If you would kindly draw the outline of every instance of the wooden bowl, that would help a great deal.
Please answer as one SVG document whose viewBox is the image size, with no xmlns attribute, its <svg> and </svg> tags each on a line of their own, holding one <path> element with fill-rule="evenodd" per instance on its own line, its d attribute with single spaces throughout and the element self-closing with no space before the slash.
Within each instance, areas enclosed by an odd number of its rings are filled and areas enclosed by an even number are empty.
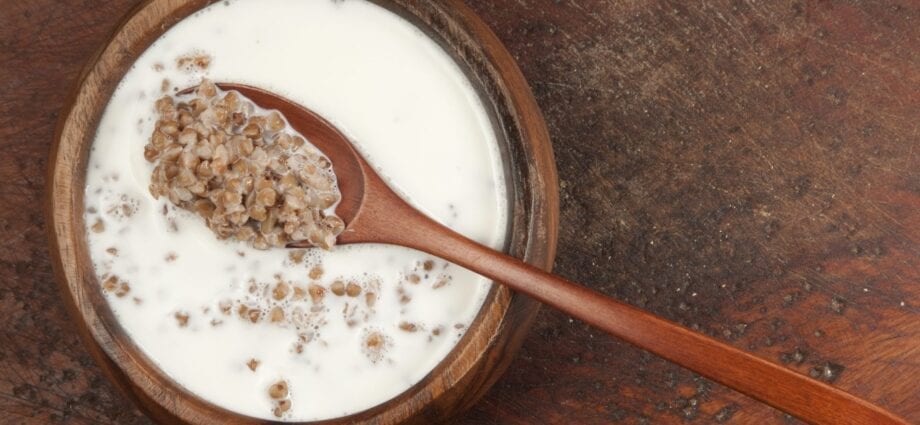
<svg viewBox="0 0 920 425">
<path fill-rule="evenodd" d="M 109 98 L 129 68 L 150 44 L 175 23 L 212 2 L 207 0 L 147 0 L 135 8 L 122 23 L 109 41 L 89 62 L 60 118 L 50 158 L 47 210 L 53 264 L 61 290 L 84 341 L 111 381 L 154 419 L 165 422 L 253 424 L 268 422 L 230 412 L 210 403 L 179 386 L 145 356 L 123 330 L 110 309 L 92 267 L 86 241 L 83 202 L 87 161 L 97 126 Z M 511 56 L 484 23 L 460 1 L 372 0 L 417 25 L 453 56 L 474 83 L 490 114 L 502 147 L 510 193 L 512 226 L 508 251 L 536 266 L 549 270 L 555 253 L 558 209 L 557 178 L 551 147 L 544 122 L 530 90 Z M 322 423 L 427 423 L 443 420 L 471 406 L 494 383 L 513 358 L 540 306 L 534 301 L 495 284 L 470 329 L 448 356 L 421 381 L 390 401 L 356 414 Z"/>
</svg>

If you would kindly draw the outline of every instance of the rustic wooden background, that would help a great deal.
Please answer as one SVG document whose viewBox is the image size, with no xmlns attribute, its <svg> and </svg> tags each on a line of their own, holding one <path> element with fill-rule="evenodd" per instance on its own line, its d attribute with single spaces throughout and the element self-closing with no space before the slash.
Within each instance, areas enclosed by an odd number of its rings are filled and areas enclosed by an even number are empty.
<svg viewBox="0 0 920 425">
<path fill-rule="evenodd" d="M 557 273 L 870 399 L 920 424 L 920 57 L 920 4 L 914 0 L 814 2 L 804 1 L 469 0 L 517 58 L 544 111 L 552 135 L 561 179 L 562 208 Z M 53 284 L 40 209 L 46 158 L 59 108 L 85 61 L 137 0 L 0 0 L 0 423 L 138 424 L 149 422 L 111 388 L 79 341 Z M 545 309 L 515 363 L 489 394 L 457 424 L 604 423 L 789 423 L 795 419 Z"/>
</svg>

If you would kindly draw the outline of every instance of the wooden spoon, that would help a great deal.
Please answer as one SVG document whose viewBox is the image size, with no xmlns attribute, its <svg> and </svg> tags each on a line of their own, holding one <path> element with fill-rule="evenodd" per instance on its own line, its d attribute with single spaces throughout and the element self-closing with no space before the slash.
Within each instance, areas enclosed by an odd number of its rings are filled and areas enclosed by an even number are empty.
<svg viewBox="0 0 920 425">
<path fill-rule="evenodd" d="M 343 199 L 335 212 L 346 222 L 346 229 L 337 239 L 338 244 L 369 243 L 393 244 L 420 250 L 447 260 L 522 292 L 606 332 L 720 383 L 809 422 L 823 424 L 907 424 L 904 420 L 881 408 L 841 390 L 763 359 L 541 270 L 514 258 L 481 245 L 447 228 L 424 215 L 395 194 L 354 148 L 346 137 L 326 120 L 302 106 L 274 94 L 250 86 L 220 83 L 219 87 L 225 90 L 236 90 L 263 108 L 279 110 L 291 125 L 331 159 Z"/>
</svg>

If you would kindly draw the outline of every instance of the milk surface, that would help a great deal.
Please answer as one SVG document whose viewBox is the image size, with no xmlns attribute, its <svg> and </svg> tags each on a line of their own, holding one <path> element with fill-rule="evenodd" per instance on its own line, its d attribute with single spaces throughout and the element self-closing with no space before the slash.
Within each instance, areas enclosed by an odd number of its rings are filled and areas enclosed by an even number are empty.
<svg viewBox="0 0 920 425">
<path fill-rule="evenodd" d="M 242 243 L 218 240 L 199 217 L 153 198 L 147 190 L 153 165 L 145 161 L 142 150 L 155 125 L 154 101 L 164 93 L 196 84 L 202 77 L 249 84 L 279 93 L 316 111 L 345 133 L 391 186 L 422 211 L 456 231 L 494 248 L 502 248 L 508 225 L 506 188 L 495 134 L 484 107 L 463 72 L 441 48 L 406 20 L 363 0 L 236 0 L 216 3 L 177 24 L 151 46 L 126 75 L 107 106 L 96 135 L 87 171 L 86 218 L 91 256 L 100 281 L 115 275 L 126 290 L 106 294 L 119 322 L 144 353 L 179 384 L 218 406 L 253 417 L 275 419 L 267 388 L 279 380 L 288 381 L 292 406 L 282 420 L 320 420 L 359 412 L 393 398 L 423 378 L 449 353 L 479 310 L 491 283 L 478 275 L 425 254 L 405 248 L 379 245 L 337 246 L 333 251 L 309 250 L 302 259 L 290 257 L 287 250 L 258 251 Z M 311 316 L 308 342 L 303 328 L 261 320 L 256 324 L 220 307 L 228 301 L 267 309 L 276 304 Z M 313 283 L 327 289 L 321 305 L 309 299 L 276 301 L 265 295 L 279 281 L 304 287 Z M 335 280 L 361 285 L 361 297 L 337 296 L 328 291 Z M 178 56 L 204 54 L 212 58 L 206 69 L 177 67 Z M 367 343 L 369 334 L 382 336 L 380 349 L 369 353 Z M 376 299 L 371 307 L 363 295 L 374 291 Z M 308 275 L 315 266 L 322 267 L 322 277 Z M 248 364 L 253 359 L 259 363 L 254 371 Z"/>
</svg>

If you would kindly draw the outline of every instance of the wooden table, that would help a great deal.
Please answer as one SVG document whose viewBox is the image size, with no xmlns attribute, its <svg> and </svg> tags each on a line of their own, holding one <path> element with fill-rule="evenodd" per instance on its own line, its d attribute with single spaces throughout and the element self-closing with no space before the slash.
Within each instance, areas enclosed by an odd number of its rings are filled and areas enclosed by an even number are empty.
<svg viewBox="0 0 920 425">
<path fill-rule="evenodd" d="M 920 5 L 916 1 L 818 2 L 543 0 L 477 0 L 472 4 L 516 56 L 545 113 L 555 145 L 562 198 L 560 247 L 556 270 L 560 274 L 872 400 L 915 422 L 920 422 L 920 32 Z M 135 0 L 0 1 L 0 261 L 0 423 L 146 423 L 146 419 L 111 388 L 80 343 L 62 305 L 50 271 L 41 206 L 46 158 L 59 108 L 88 56 L 97 49 Z M 511 369 L 478 405 L 456 423 L 788 423 L 795 419 L 545 309 Z"/>
</svg>

